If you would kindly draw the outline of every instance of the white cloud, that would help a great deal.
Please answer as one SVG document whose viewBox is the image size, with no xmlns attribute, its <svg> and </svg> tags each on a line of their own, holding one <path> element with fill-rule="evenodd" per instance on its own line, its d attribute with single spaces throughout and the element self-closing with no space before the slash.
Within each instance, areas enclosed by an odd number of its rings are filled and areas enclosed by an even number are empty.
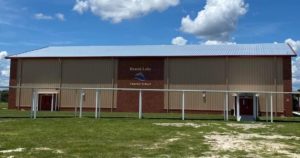
<svg viewBox="0 0 300 158">
<path fill-rule="evenodd" d="M 186 45 L 187 41 L 185 38 L 179 36 L 174 38 L 173 38 L 171 42 L 173 45 Z"/>
<path fill-rule="evenodd" d="M 76 0 L 76 3 L 74 7 L 73 6 L 73 10 L 77 11 L 78 13 L 82 14 L 89 9 L 89 2 L 87 1 Z"/>
<path fill-rule="evenodd" d="M 10 74 L 10 68 L 11 67 L 7 66 L 2 70 L 1 69 L 1 74 L 3 77 L 7 77 L 8 78 Z"/>
<path fill-rule="evenodd" d="M 5 51 L 0 51 L 0 86 L 6 86 L 8 85 L 10 70 L 10 65 L 8 60 L 4 58 L 9 54 Z"/>
<path fill-rule="evenodd" d="M 228 45 L 237 44 L 234 42 L 220 41 L 212 40 L 208 40 L 206 41 L 202 44 L 207 45 Z"/>
<path fill-rule="evenodd" d="M 300 57 L 297 57 L 292 60 L 292 75 L 293 89 L 295 90 L 300 89 Z M 299 52 L 300 50 L 300 40 L 294 40 L 290 38 L 289 38 L 285 40 L 285 43 L 289 44 L 294 50 L 295 52 Z"/>
<path fill-rule="evenodd" d="M 43 14 L 44 13 L 36 13 L 35 15 L 34 13 L 34 18 L 38 20 L 51 20 L 54 18 L 52 16 Z"/>
<path fill-rule="evenodd" d="M 179 4 L 180 0 L 77 0 L 75 5 L 72 10 L 79 12 L 77 13 L 83 14 L 84 12 L 89 10 L 94 14 L 100 17 L 104 20 L 106 20 L 110 21 L 114 23 L 118 23 L 124 20 L 130 19 L 142 16 L 154 11 L 163 11 L 169 8 L 170 7 L 175 6 Z"/>
<path fill-rule="evenodd" d="M 203 10 L 199 11 L 197 16 L 195 19 L 191 19 L 190 14 L 182 18 L 181 23 L 181 31 L 191 34 L 195 35 L 200 38 L 204 40 L 211 41 L 229 41 L 230 35 L 236 28 L 237 23 L 239 19 L 242 15 L 246 14 L 249 5 L 245 3 L 244 0 L 207 0 L 206 4 Z"/>
<path fill-rule="evenodd" d="M 0 54 L 0 60 L 4 59 L 7 55 L 7 52 L 5 51 L 1 51 Z"/>
<path fill-rule="evenodd" d="M 41 13 L 36 13 L 35 15 L 34 13 L 34 18 L 38 20 L 54 20 L 56 19 L 60 21 L 65 21 L 65 17 L 64 14 L 60 13 L 56 13 L 54 16 L 48 15 Z"/>
<path fill-rule="evenodd" d="M 300 57 L 296 57 L 296 58 L 292 60 L 292 77 L 293 89 L 298 90 L 296 89 L 300 89 Z"/>
<path fill-rule="evenodd" d="M 58 20 L 63 21 L 65 21 L 65 17 L 64 14 L 60 13 L 56 13 L 55 16 Z"/>
<path fill-rule="evenodd" d="M 296 52 L 300 51 L 300 40 L 298 40 L 296 41 L 290 38 L 289 38 L 285 40 L 285 43 L 288 43 L 294 50 Z"/>
</svg>

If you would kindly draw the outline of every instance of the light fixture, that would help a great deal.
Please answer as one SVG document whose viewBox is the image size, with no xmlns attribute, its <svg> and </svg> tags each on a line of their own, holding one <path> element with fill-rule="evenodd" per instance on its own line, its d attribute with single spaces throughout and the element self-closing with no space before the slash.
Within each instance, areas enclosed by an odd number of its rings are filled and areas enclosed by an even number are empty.
<svg viewBox="0 0 300 158">
<path fill-rule="evenodd" d="M 205 91 L 203 92 L 202 93 L 203 102 L 206 103 L 206 92 Z"/>
</svg>

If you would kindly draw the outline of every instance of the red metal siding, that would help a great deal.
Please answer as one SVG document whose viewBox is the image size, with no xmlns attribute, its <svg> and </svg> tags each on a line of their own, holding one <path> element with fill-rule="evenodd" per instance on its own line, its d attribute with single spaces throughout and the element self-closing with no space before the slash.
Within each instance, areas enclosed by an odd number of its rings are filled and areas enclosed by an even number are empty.
<svg viewBox="0 0 300 158">
<path fill-rule="evenodd" d="M 291 57 L 283 57 L 283 88 L 284 92 L 291 92 L 292 90 L 292 76 L 291 71 Z M 292 98 L 290 94 L 284 94 L 284 112 L 285 116 L 292 116 Z"/>
<path fill-rule="evenodd" d="M 17 59 L 11 59 L 10 70 L 10 77 L 9 86 L 17 86 L 17 70 L 18 64 Z M 16 88 L 9 88 L 8 104 L 8 108 L 11 109 L 15 109 L 16 107 Z"/>
</svg>

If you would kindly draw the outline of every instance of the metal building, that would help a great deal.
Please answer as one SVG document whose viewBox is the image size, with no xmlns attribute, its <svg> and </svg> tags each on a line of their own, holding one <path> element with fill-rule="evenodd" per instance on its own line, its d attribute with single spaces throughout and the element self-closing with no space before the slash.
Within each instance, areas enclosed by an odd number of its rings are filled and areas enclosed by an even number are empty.
<svg viewBox="0 0 300 158">
<path fill-rule="evenodd" d="M 40 110 L 71 110 L 78 105 L 80 92 L 78 88 L 127 88 L 150 89 L 174 89 L 207 90 L 250 91 L 264 91 L 287 92 L 292 91 L 291 76 L 291 57 L 297 55 L 288 44 L 235 44 L 233 45 L 188 45 L 184 46 L 166 45 L 116 46 L 61 46 L 49 47 L 10 56 L 11 64 L 10 86 L 15 87 L 10 89 L 9 108 L 30 108 L 31 104 L 32 90 L 24 87 L 38 87 L 38 106 Z M 186 92 L 185 97 L 185 105 L 186 111 L 196 113 L 222 113 L 224 106 L 224 93 L 200 93 Z M 181 98 L 179 92 L 143 92 L 143 112 L 175 112 L 181 109 Z M 103 91 L 101 95 L 101 106 L 102 110 L 125 112 L 136 112 L 138 108 L 138 93 L 126 91 Z M 229 101 L 230 109 L 235 111 L 237 102 L 240 103 L 240 113 L 245 115 L 262 114 L 266 112 L 267 94 L 242 93 L 230 94 Z M 291 115 L 292 108 L 291 96 L 286 94 L 277 94 L 273 96 L 274 112 L 279 115 Z M 93 109 L 95 104 L 95 90 L 84 90 L 84 110 Z M 77 89 L 66 89 L 72 87 Z M 257 100 L 256 105 L 253 103 Z"/>
</svg>

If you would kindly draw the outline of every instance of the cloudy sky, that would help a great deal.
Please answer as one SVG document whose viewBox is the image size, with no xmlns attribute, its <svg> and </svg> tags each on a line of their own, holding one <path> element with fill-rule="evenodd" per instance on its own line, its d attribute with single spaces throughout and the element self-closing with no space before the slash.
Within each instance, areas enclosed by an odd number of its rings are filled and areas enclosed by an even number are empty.
<svg viewBox="0 0 300 158">
<path fill-rule="evenodd" d="M 2 59 L 6 55 L 23 52 L 51 45 L 125 45 L 158 44 L 175 44 L 179 45 L 192 44 L 219 44 L 288 42 L 292 44 L 294 48 L 300 50 L 300 20 L 299 18 L 300 0 L 294 0 L 277 1 L 271 0 L 53 0 L 49 1 L 33 0 L 0 0 L 0 85 L 7 84 L 9 73 L 9 62 Z M 294 88 L 300 88 L 300 57 L 293 59 L 293 78 Z"/>
</svg>

